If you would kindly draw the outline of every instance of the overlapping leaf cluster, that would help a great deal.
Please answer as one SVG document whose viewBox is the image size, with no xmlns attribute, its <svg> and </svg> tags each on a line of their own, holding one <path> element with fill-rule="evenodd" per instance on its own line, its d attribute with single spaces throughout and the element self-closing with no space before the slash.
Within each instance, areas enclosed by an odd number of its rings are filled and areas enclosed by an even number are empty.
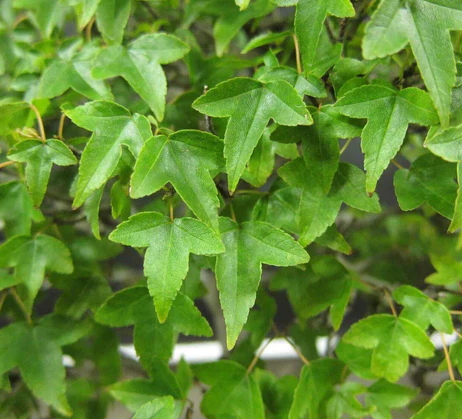
<svg viewBox="0 0 462 419">
<path fill-rule="evenodd" d="M 109 408 L 116 400 L 132 411 L 135 419 L 176 419 L 199 414 L 188 393 L 199 382 L 207 387 L 199 408 L 206 417 L 218 419 L 288 419 L 393 418 L 392 410 L 405 408 L 405 416 L 418 419 L 462 417 L 462 346 L 460 338 L 462 295 L 462 240 L 456 237 L 462 224 L 462 3 L 458 0 L 193 0 L 187 2 L 146 0 L 0 0 L 0 212 L 2 243 L 0 249 L 0 418 L 67 417 L 94 419 L 109 417 Z M 169 364 L 176 343 L 185 336 L 203 337 L 224 336 L 225 359 L 200 365 Z M 277 338 L 294 347 L 304 365 L 297 376 L 275 376 L 261 360 L 265 339 Z M 133 344 L 145 377 L 127 379 L 119 344 L 127 339 Z M 427 383 L 426 374 L 437 369 L 445 374 L 434 388 Z M 202 310 L 206 291 L 213 316 Z M 396 383 L 405 376 L 408 386 Z M 324 338 L 328 349 L 319 349 Z"/>
</svg>

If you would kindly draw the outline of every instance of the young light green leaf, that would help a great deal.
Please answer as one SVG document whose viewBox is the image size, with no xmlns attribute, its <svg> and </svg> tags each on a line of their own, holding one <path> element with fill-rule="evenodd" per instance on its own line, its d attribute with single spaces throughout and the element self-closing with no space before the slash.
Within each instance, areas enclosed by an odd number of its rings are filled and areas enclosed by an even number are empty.
<svg viewBox="0 0 462 419">
<path fill-rule="evenodd" d="M 382 0 L 366 27 L 366 32 L 363 42 L 363 54 L 366 59 L 372 59 L 397 53 L 409 43 L 418 65 L 425 83 L 434 103 L 443 126 L 447 126 L 449 122 L 451 102 L 451 90 L 455 83 L 455 62 L 449 30 L 462 30 L 462 5 L 459 1 L 447 0 Z"/>
<path fill-rule="evenodd" d="M 100 0 L 96 12 L 96 21 L 98 28 L 107 44 L 112 45 L 118 45 L 122 43 L 125 27 L 127 24 L 130 14 L 131 0 Z"/>
<path fill-rule="evenodd" d="M 454 205 L 456 198 L 457 186 L 454 181 L 455 175 L 455 165 L 446 162 L 431 154 L 425 154 L 415 160 L 412 164 L 410 169 L 401 169 L 396 172 L 394 176 L 394 185 L 396 194 L 400 208 L 405 211 L 410 211 L 426 203 L 436 211 L 448 219 L 452 218 L 454 211 Z"/>
<path fill-rule="evenodd" d="M 175 412 L 175 406 L 173 397 L 169 396 L 157 398 L 145 404 L 137 410 L 136 414 L 133 417 L 133 419 L 173 419 L 176 417 Z"/>
<path fill-rule="evenodd" d="M 93 61 L 99 50 L 95 45 L 87 45 L 79 51 L 84 41 L 80 38 L 66 40 L 60 47 L 57 53 L 58 57 L 45 70 L 40 80 L 38 91 L 38 98 L 53 98 L 62 94 L 70 88 L 83 95 L 93 100 L 103 99 L 108 100 L 112 100 L 112 95 L 109 88 L 103 81 L 94 79 L 91 74 L 91 70 L 93 66 Z"/>
<path fill-rule="evenodd" d="M 236 78 L 225 82 L 221 83 L 196 100 L 193 104 L 193 108 L 204 114 L 219 118 L 230 117 L 227 126 L 224 139 L 225 143 L 224 152 L 228 176 L 228 187 L 231 193 L 236 189 L 239 180 L 262 134 L 270 119 L 279 124 L 292 126 L 299 125 L 308 125 L 312 124 L 312 119 L 303 102 L 294 89 L 285 81 L 272 82 L 265 84 L 249 78 Z"/>
<path fill-rule="evenodd" d="M 73 205 L 77 207 L 81 206 L 84 202 L 95 190 L 100 188 L 112 175 L 122 155 L 122 146 L 126 146 L 134 157 L 138 157 L 144 143 L 152 134 L 149 122 L 145 117 L 138 114 L 131 115 L 129 111 L 116 103 L 104 101 L 94 101 L 73 109 L 64 108 L 66 114 L 76 125 L 94 132 L 84 150 L 80 162 L 77 190 Z"/>
<path fill-rule="evenodd" d="M 462 381 L 446 381 L 441 387 L 431 401 L 410 419 L 432 419 L 436 418 L 441 419 L 451 419 L 462 416 L 462 405 L 460 402 L 462 395 Z"/>
<path fill-rule="evenodd" d="M 377 196 L 368 197 L 363 186 L 365 175 L 359 168 L 347 163 L 340 163 L 329 193 L 325 193 L 316 172 L 308 169 L 303 159 L 298 158 L 288 163 L 278 170 L 279 175 L 289 184 L 301 190 L 298 214 L 298 223 L 300 227 L 300 234 L 299 241 L 304 247 L 310 243 L 325 232 L 327 228 L 334 223 L 343 201 L 353 208 L 373 213 L 380 212 L 380 205 Z"/>
<path fill-rule="evenodd" d="M 377 182 L 384 171 L 388 166 L 390 161 L 398 152 L 403 142 L 409 123 L 413 123 L 427 126 L 438 123 L 438 118 L 433 106 L 431 99 L 425 92 L 416 88 L 409 88 L 398 91 L 392 87 L 377 84 L 363 86 L 349 92 L 335 104 L 335 108 L 342 114 L 355 118 L 367 118 L 368 122 L 364 128 L 361 136 L 362 140 L 361 145 L 365 158 L 364 165 L 366 172 L 366 189 L 368 193 L 374 192 Z"/>
<path fill-rule="evenodd" d="M 430 324 L 437 330 L 449 334 L 453 333 L 453 326 L 451 316 L 447 308 L 442 304 L 430 298 L 415 287 L 403 285 L 393 291 L 393 297 L 397 302 L 405 307 L 401 312 L 400 317 L 405 318 L 413 322 L 424 330 L 426 330 Z"/>
<path fill-rule="evenodd" d="M 49 139 L 44 142 L 36 139 L 22 141 L 9 151 L 8 156 L 10 160 L 27 164 L 25 174 L 27 183 L 34 205 L 38 207 L 42 202 L 46 192 L 53 164 L 61 166 L 67 166 L 76 164 L 77 160 L 71 150 L 61 140 Z"/>
<path fill-rule="evenodd" d="M 33 203 L 25 185 L 21 182 L 14 181 L 1 184 L 0 187 L 0 218 L 5 224 L 6 237 L 11 237 L 17 235 L 30 235 L 33 212 Z"/>
<path fill-rule="evenodd" d="M 304 366 L 301 372 L 299 382 L 295 391 L 293 402 L 289 414 L 289 419 L 313 419 L 325 416 L 320 412 L 320 408 L 334 391 L 335 385 L 341 383 L 344 368 L 344 364 L 340 361 L 332 358 L 326 358 L 324 359 L 316 360 Z"/>
<path fill-rule="evenodd" d="M 9 240 L 0 247 L 0 267 L 15 267 L 14 276 L 20 280 L 21 284 L 17 287 L 19 296 L 21 297 L 28 312 L 30 313 L 35 298 L 44 280 L 46 271 L 50 271 L 65 274 L 70 274 L 73 270 L 73 265 L 69 250 L 64 245 L 62 242 L 53 237 L 45 235 L 39 235 L 35 237 L 21 236 L 16 236 Z"/>
<path fill-rule="evenodd" d="M 115 242 L 134 247 L 147 247 L 144 263 L 144 272 L 148 280 L 148 289 L 154 300 L 159 320 L 162 324 L 166 320 L 172 304 L 188 272 L 189 258 L 190 253 L 201 255 L 209 255 L 221 253 L 224 249 L 219 237 L 207 226 L 198 220 L 186 217 L 172 221 L 162 214 L 155 212 L 145 212 L 134 215 L 127 221 L 122 223 L 110 234 L 109 239 Z"/>
<path fill-rule="evenodd" d="M 91 230 L 95 238 L 101 239 L 99 221 L 99 214 L 101 201 L 103 196 L 105 184 L 98 189 L 93 192 L 85 201 L 83 210 L 86 218 L 89 224 L 90 224 Z"/>
<path fill-rule="evenodd" d="M 101 51 L 95 60 L 92 75 L 95 79 L 104 79 L 119 76 L 123 77 L 130 85 L 148 104 L 158 121 L 162 120 L 164 115 L 167 86 L 166 78 L 161 66 L 178 60 L 184 56 L 189 50 L 188 46 L 174 36 L 161 33 L 157 34 L 149 34 L 138 38 L 126 47 L 121 45 L 113 46 Z"/>
<path fill-rule="evenodd" d="M 356 346 L 346 343 L 342 340 L 341 340 L 336 347 L 335 352 L 339 360 L 345 363 L 354 374 L 364 379 L 371 380 L 378 378 L 371 370 L 371 364 L 372 350 Z"/>
<path fill-rule="evenodd" d="M 159 136 L 153 137 L 146 142 L 136 163 L 131 180 L 131 188 L 130 193 L 133 198 L 139 198 L 157 192 L 168 182 L 172 184 L 182 199 L 190 208 L 197 217 L 218 231 L 218 211 L 219 204 L 216 186 L 209 171 L 221 169 L 224 164 L 223 155 L 223 142 L 213 135 L 201 131 L 185 130 L 174 133 L 169 136 Z"/>
<path fill-rule="evenodd" d="M 424 359 L 432 357 L 434 352 L 434 346 L 424 331 L 410 321 L 404 318 L 386 314 L 377 314 L 365 318 L 354 324 L 342 338 L 345 342 L 353 345 L 370 349 L 373 348 L 371 363 L 371 371 L 379 377 L 383 377 L 392 382 L 396 381 L 407 372 L 409 361 L 409 355 Z"/>
<path fill-rule="evenodd" d="M 263 402 L 261 396 L 260 390 L 253 377 L 249 374 L 243 366 L 233 361 L 222 360 L 218 362 L 200 365 L 194 368 L 195 375 L 203 382 L 211 387 L 205 394 L 201 404 L 201 410 L 208 417 L 223 417 L 230 416 L 237 419 L 265 419 Z"/>
<path fill-rule="evenodd" d="M 63 320 L 50 316 L 42 319 L 38 324 L 33 327 L 23 322 L 17 322 L 0 329 L 0 375 L 18 366 L 23 380 L 36 397 L 40 398 L 63 415 L 70 416 L 72 413 L 66 398 L 65 370 L 62 360 L 61 346 L 68 345 L 78 340 L 88 332 L 87 324 L 73 322 L 69 319 Z M 55 320 L 65 325 L 65 329 L 57 324 Z"/>
<path fill-rule="evenodd" d="M 271 225 L 263 222 L 257 221 L 246 222 L 239 226 L 236 222 L 226 218 L 220 218 L 220 229 L 226 252 L 217 256 L 215 271 L 217 279 L 217 285 L 220 295 L 220 300 L 225 319 L 227 334 L 227 345 L 229 349 L 233 348 L 242 329 L 247 320 L 250 309 L 254 304 L 258 287 L 261 277 L 261 263 L 277 266 L 288 266 L 306 263 L 309 261 L 309 256 L 301 246 L 294 241 L 292 237 Z"/>
<path fill-rule="evenodd" d="M 318 48 L 324 24 L 324 22 L 329 14 L 338 17 L 351 17 L 355 15 L 355 11 L 350 0 L 298 0 L 296 8 L 295 23 L 295 32 L 298 38 L 300 45 L 300 50 L 305 74 L 310 74 L 316 61 L 316 52 Z"/>
<path fill-rule="evenodd" d="M 135 348 L 143 366 L 149 370 L 155 365 L 157 358 L 167 362 L 172 355 L 175 333 L 182 333 L 186 335 L 211 336 L 212 330 L 206 320 L 190 299 L 182 293 L 178 293 L 173 303 L 167 321 L 162 324 L 158 321 L 155 308 L 151 297 L 147 288 L 143 286 L 135 286 L 118 292 L 108 299 L 98 310 L 95 317 L 98 322 L 114 327 L 123 327 L 135 324 L 134 342 Z"/>
</svg>

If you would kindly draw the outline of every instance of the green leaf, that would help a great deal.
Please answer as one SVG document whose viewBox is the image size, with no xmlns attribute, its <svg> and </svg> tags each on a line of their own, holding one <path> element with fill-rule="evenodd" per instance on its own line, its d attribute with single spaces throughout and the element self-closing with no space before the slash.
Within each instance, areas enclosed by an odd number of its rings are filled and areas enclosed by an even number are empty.
<svg viewBox="0 0 462 419">
<path fill-rule="evenodd" d="M 215 117 L 230 117 L 228 122 L 224 139 L 225 143 L 224 152 L 228 176 L 228 187 L 231 193 L 236 189 L 239 180 L 262 134 L 270 119 L 279 124 L 292 126 L 299 125 L 310 125 L 313 121 L 303 102 L 294 89 L 285 81 L 272 82 L 265 84 L 249 78 L 235 78 L 218 85 L 196 100 L 192 107 L 202 113 Z"/>
<path fill-rule="evenodd" d="M 438 123 L 438 118 L 430 98 L 424 91 L 412 87 L 398 91 L 395 88 L 376 84 L 363 86 L 349 92 L 335 104 L 335 108 L 342 114 L 355 118 L 367 118 L 368 122 L 364 128 L 361 137 L 362 150 L 365 155 L 364 165 L 366 172 L 366 189 L 368 193 L 374 192 L 377 182 L 389 164 L 391 159 L 395 157 L 402 145 L 409 123 L 427 126 Z"/>
<path fill-rule="evenodd" d="M 432 137 L 428 138 L 425 144 L 432 153 L 450 162 L 458 162 L 462 160 L 462 126 L 457 126 L 455 127 L 451 127 L 445 130 L 440 131 Z"/>
<path fill-rule="evenodd" d="M 462 227 L 462 163 L 459 162 L 457 165 L 457 180 L 458 186 L 455 204 L 454 209 L 454 213 L 452 218 L 451 223 L 448 229 L 448 232 L 452 233 L 456 231 Z"/>
<path fill-rule="evenodd" d="M 368 408 L 363 406 L 359 400 L 357 400 L 357 396 L 365 392 L 365 387 L 361 384 L 353 382 L 346 382 L 341 384 L 333 396 L 327 401 L 326 411 L 328 419 L 340 419 L 347 415 L 352 418 L 360 418 L 374 411 L 375 407 L 373 406 Z"/>
<path fill-rule="evenodd" d="M 288 266 L 306 263 L 309 261 L 309 256 L 301 246 L 294 241 L 292 237 L 271 225 L 260 221 L 245 222 L 239 226 L 236 222 L 226 218 L 220 218 L 220 227 L 221 235 L 225 248 L 225 252 L 217 256 L 215 271 L 221 304 L 225 319 L 227 335 L 227 345 L 229 349 L 233 348 L 242 329 L 247 320 L 250 308 L 254 305 L 256 295 L 262 272 L 261 263 L 277 266 Z"/>
<path fill-rule="evenodd" d="M 84 213 L 87 220 L 90 225 L 93 234 L 96 239 L 101 239 L 99 224 L 99 214 L 101 201 L 103 196 L 105 184 L 98 189 L 93 192 L 86 200 L 84 204 Z"/>
<path fill-rule="evenodd" d="M 383 377 L 392 382 L 396 381 L 407 372 L 409 363 L 408 356 L 410 355 L 424 359 L 432 357 L 434 352 L 434 346 L 428 337 L 418 326 L 406 319 L 401 317 L 396 317 L 386 314 L 377 314 L 365 318 L 354 324 L 342 338 L 347 343 L 364 348 L 373 349 L 371 363 L 371 371 L 379 377 Z"/>
<path fill-rule="evenodd" d="M 144 272 L 148 280 L 148 289 L 154 300 L 159 320 L 162 324 L 166 320 L 172 304 L 188 271 L 190 253 L 201 255 L 208 255 L 221 253 L 224 249 L 219 237 L 208 227 L 203 223 L 195 219 L 186 217 L 172 221 L 162 214 L 155 212 L 145 212 L 134 215 L 127 221 L 121 224 L 110 234 L 109 239 L 115 242 L 134 247 L 147 247 L 144 263 Z"/>
<path fill-rule="evenodd" d="M 0 185 L 0 217 L 5 224 L 6 237 L 11 237 L 17 235 L 30 235 L 33 209 L 33 203 L 25 185 L 20 182 L 13 181 L 13 182 L 4 183 Z"/>
<path fill-rule="evenodd" d="M 370 380 L 378 378 L 371 370 L 371 362 L 372 350 L 348 344 L 341 340 L 335 350 L 338 359 L 345 363 L 352 372 L 359 377 Z"/>
<path fill-rule="evenodd" d="M 305 74 L 310 74 L 317 60 L 316 54 L 319 44 L 324 22 L 329 14 L 338 17 L 354 17 L 355 11 L 350 0 L 298 0 L 296 8 L 295 21 L 295 32 L 299 40 L 300 46 L 300 50 Z"/>
<path fill-rule="evenodd" d="M 189 51 L 189 47 L 174 36 L 160 33 L 145 35 L 136 39 L 126 47 L 121 45 L 110 47 L 101 51 L 94 62 L 92 76 L 97 79 L 104 79 L 119 76 L 123 77 L 130 85 L 148 104 L 158 121 L 163 120 L 165 108 L 165 98 L 167 90 L 167 82 L 161 65 L 171 63 L 180 59 Z"/>
<path fill-rule="evenodd" d="M 74 201 L 74 207 L 80 207 L 93 192 L 101 187 L 112 175 L 122 155 L 122 146 L 126 146 L 134 157 L 138 157 L 143 144 L 152 134 L 149 122 L 145 117 L 138 114 L 131 115 L 129 111 L 116 103 L 103 101 L 95 101 L 73 109 L 64 108 L 66 114 L 76 125 L 94 132 L 81 157 L 79 169 L 79 176 L 76 195 Z"/>
<path fill-rule="evenodd" d="M 430 324 L 437 330 L 449 334 L 453 334 L 453 326 L 451 316 L 447 308 L 442 304 L 430 298 L 416 288 L 404 284 L 393 291 L 393 297 L 397 302 L 405 307 L 400 314 L 400 317 L 405 318 L 413 322 L 424 330 L 426 330 Z"/>
<path fill-rule="evenodd" d="M 67 7 L 61 1 L 55 0 L 13 0 L 13 6 L 16 8 L 30 9 L 34 10 L 35 19 L 38 27 L 45 38 L 50 38 L 52 31 L 59 23 Z"/>
<path fill-rule="evenodd" d="M 114 327 L 123 327 L 135 324 L 134 341 L 135 348 L 143 366 L 149 370 L 158 359 L 168 361 L 173 351 L 174 333 L 182 333 L 186 335 L 211 336 L 212 330 L 192 301 L 182 293 L 178 293 L 176 298 L 172 305 L 170 313 L 165 323 L 159 323 L 152 300 L 147 288 L 143 286 L 137 286 L 122 290 L 112 296 L 98 310 L 95 317 L 97 322 Z"/>
<path fill-rule="evenodd" d="M 332 358 L 327 358 L 316 360 L 303 367 L 300 376 L 299 382 L 295 391 L 293 402 L 289 414 L 289 419 L 313 419 L 326 416 L 320 412 L 320 408 L 334 391 L 335 385 L 341 383 L 344 368 L 344 364 L 340 361 Z"/>
<path fill-rule="evenodd" d="M 165 396 L 167 397 L 157 398 L 147 403 L 138 409 L 136 413 L 133 417 L 133 419 L 175 419 L 175 408 L 174 399 L 169 396 Z"/>
<path fill-rule="evenodd" d="M 232 417 L 238 419 L 265 419 L 264 408 L 260 390 L 252 375 L 248 374 L 245 368 L 239 364 L 232 361 L 222 360 L 214 363 L 199 365 L 194 368 L 195 375 L 203 382 L 211 387 L 204 395 L 201 405 L 201 409 L 204 414 L 209 417 Z"/>
<path fill-rule="evenodd" d="M 284 41 L 287 37 L 291 36 L 291 31 L 285 31 L 283 32 L 276 32 L 278 33 L 270 32 L 266 32 L 258 35 L 251 39 L 247 44 L 240 53 L 245 54 L 257 48 L 273 43 L 279 44 Z"/>
<path fill-rule="evenodd" d="M 410 211 L 426 203 L 436 211 L 448 219 L 452 218 L 454 211 L 454 205 L 456 198 L 457 185 L 454 181 L 455 175 L 455 165 L 446 162 L 431 154 L 425 154 L 415 160 L 412 164 L 410 169 L 401 169 L 396 172 L 394 176 L 394 185 L 396 194 L 400 208 L 404 211 Z"/>
<path fill-rule="evenodd" d="M 303 159 L 298 158 L 288 163 L 278 170 L 279 175 L 288 183 L 300 190 L 299 207 L 297 215 L 300 232 L 299 241 L 304 247 L 320 236 L 334 223 L 341 206 L 342 202 L 354 208 L 373 213 L 380 212 L 380 204 L 376 195 L 369 197 L 364 188 L 364 173 L 357 167 L 347 163 L 340 163 L 334 178 L 330 192 L 326 194 L 321 183 L 322 179 L 313 171 L 308 169 Z"/>
<path fill-rule="evenodd" d="M 416 397 L 419 391 L 402 385 L 391 383 L 383 379 L 380 379 L 371 385 L 367 390 L 366 397 L 366 405 L 376 408 L 372 411 L 371 416 L 375 419 L 392 419 L 393 417 L 390 411 L 392 409 L 402 408 L 408 405 L 414 397 Z"/>
<path fill-rule="evenodd" d="M 258 78 L 263 82 L 272 82 L 280 80 L 286 81 L 293 86 L 300 96 L 308 95 L 309 96 L 322 98 L 328 96 L 321 81 L 315 75 L 308 75 L 305 77 L 302 75 L 297 73 L 297 71 L 289 67 L 278 66 L 272 68 L 261 76 Z"/>
<path fill-rule="evenodd" d="M 82 30 L 90 21 L 95 14 L 98 6 L 101 0 L 77 0 L 77 1 L 74 7 L 76 12 L 78 24 L 79 29 Z"/>
<path fill-rule="evenodd" d="M 67 166 L 76 164 L 77 160 L 71 150 L 61 140 L 49 139 L 44 142 L 40 140 L 26 140 L 21 142 L 9 151 L 8 156 L 10 160 L 23 163 L 27 163 L 25 174 L 27 183 L 34 205 L 38 207 L 42 202 L 46 192 L 53 164 L 60 166 Z"/>
<path fill-rule="evenodd" d="M 16 236 L 0 246 L 0 267 L 15 267 L 14 274 L 22 283 L 18 286 L 18 293 L 23 301 L 28 312 L 30 313 L 35 298 L 44 280 L 46 271 L 50 271 L 65 274 L 70 274 L 73 270 L 73 265 L 69 250 L 64 245 L 62 242 L 53 237 L 45 235 L 39 235 L 35 237 L 21 236 Z"/>
<path fill-rule="evenodd" d="M 91 99 L 96 100 L 100 99 L 111 100 L 112 96 L 110 90 L 104 82 L 94 79 L 91 74 L 91 70 L 93 66 L 93 61 L 99 50 L 98 48 L 92 45 L 87 45 L 78 52 L 78 49 L 82 47 L 83 42 L 81 38 L 66 40 L 60 47 L 57 53 L 58 57 L 45 70 L 40 80 L 38 91 L 38 98 L 53 98 L 62 94 L 70 88 L 83 95 Z"/>
<path fill-rule="evenodd" d="M 366 59 L 372 59 L 397 53 L 409 43 L 418 65 L 423 79 L 432 98 L 443 126 L 447 126 L 449 122 L 451 99 L 451 90 L 455 83 L 455 62 L 449 30 L 462 30 L 462 4 L 452 0 L 382 0 L 366 27 L 366 33 L 363 39 L 363 54 Z"/>
<path fill-rule="evenodd" d="M 84 323 L 77 324 L 67 319 L 61 319 L 50 316 L 42 319 L 36 326 L 32 327 L 23 322 L 17 322 L 0 329 L 0 375 L 18 366 L 22 377 L 26 384 L 34 394 L 62 414 L 69 416 L 72 414 L 66 398 L 65 369 L 62 363 L 62 355 L 61 346 L 68 345 L 78 340 L 87 333 L 88 329 Z M 61 326 L 65 325 L 65 329 Z"/>
<path fill-rule="evenodd" d="M 131 0 L 100 0 L 100 1 L 96 10 L 96 21 L 98 28 L 107 44 L 111 45 L 115 44 L 117 45 L 122 43 L 125 27 L 127 24 L 129 18 L 131 5 Z"/>
<path fill-rule="evenodd" d="M 131 189 L 130 193 L 133 198 L 139 198 L 156 192 L 162 188 L 167 182 L 171 183 L 182 199 L 186 203 L 196 216 L 214 229 L 218 230 L 218 211 L 219 204 L 216 186 L 209 171 L 217 171 L 224 165 L 222 141 L 213 135 L 204 132 L 191 130 L 185 130 L 174 133 L 169 136 L 156 136 L 148 140 L 142 149 L 135 166 L 131 181 Z"/>
<path fill-rule="evenodd" d="M 462 395 L 462 381 L 446 381 L 441 387 L 432 400 L 410 419 L 431 419 L 435 418 L 442 419 L 451 419 L 462 415 L 462 405 L 460 402 Z"/>
</svg>

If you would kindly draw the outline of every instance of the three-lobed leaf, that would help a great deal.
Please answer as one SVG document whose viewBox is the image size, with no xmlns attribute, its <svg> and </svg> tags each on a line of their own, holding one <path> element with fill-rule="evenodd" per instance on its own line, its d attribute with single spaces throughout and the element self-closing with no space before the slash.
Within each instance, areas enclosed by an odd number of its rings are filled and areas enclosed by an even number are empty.
<svg viewBox="0 0 462 419">
<path fill-rule="evenodd" d="M 308 125 L 312 124 L 312 119 L 304 103 L 292 86 L 284 81 L 264 83 L 248 78 L 237 78 L 221 83 L 196 100 L 193 104 L 193 108 L 207 115 L 220 118 L 229 117 L 224 139 L 224 153 L 228 177 L 228 186 L 230 193 L 234 192 L 250 157 L 270 119 L 279 124 L 292 126 L 299 125 Z"/>
<path fill-rule="evenodd" d="M 130 217 L 128 221 L 122 223 L 110 234 L 109 239 L 115 242 L 134 247 L 147 247 L 144 262 L 144 272 L 148 280 L 148 289 L 154 300 L 159 320 L 162 324 L 166 320 L 172 304 L 188 272 L 189 258 L 190 253 L 201 255 L 209 255 L 221 253 L 224 249 L 219 237 L 213 230 L 199 220 L 187 217 L 171 220 L 162 214 L 155 212 L 143 212 Z"/>
</svg>

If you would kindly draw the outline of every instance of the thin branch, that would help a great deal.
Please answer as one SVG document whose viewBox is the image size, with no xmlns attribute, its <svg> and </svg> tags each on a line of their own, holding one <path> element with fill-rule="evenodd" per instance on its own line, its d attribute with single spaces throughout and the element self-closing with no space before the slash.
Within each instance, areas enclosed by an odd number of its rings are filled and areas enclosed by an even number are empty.
<svg viewBox="0 0 462 419">
<path fill-rule="evenodd" d="M 448 366 L 448 370 L 451 381 L 455 382 L 455 378 L 454 373 L 450 359 L 449 353 L 447 347 L 445 338 L 444 333 L 440 332 L 441 340 L 442 338 L 443 348 L 445 356 Z"/>
<path fill-rule="evenodd" d="M 394 159 L 391 159 L 391 163 L 397 167 L 399 169 L 403 169 L 405 168 Z"/>
<path fill-rule="evenodd" d="M 383 292 L 386 298 L 392 312 L 395 317 L 399 317 L 398 316 L 393 300 L 389 291 L 385 288 L 383 288 Z"/>
<path fill-rule="evenodd" d="M 24 316 L 28 324 L 32 327 L 33 323 L 29 314 L 23 302 L 19 296 L 14 288 L 10 288 L 9 292 L 12 297 L 13 297 Z"/>
<path fill-rule="evenodd" d="M 294 349 L 299 357 L 305 365 L 310 365 L 310 361 L 304 356 L 296 344 L 291 341 L 287 336 L 284 336 L 284 338 Z"/>
<path fill-rule="evenodd" d="M 146 1 L 141 1 L 141 4 L 146 8 L 148 12 L 151 16 L 154 19 L 158 19 L 158 17 L 156 13 L 149 3 Z"/>
<path fill-rule="evenodd" d="M 87 25 L 85 29 L 85 34 L 86 40 L 89 44 L 91 42 L 92 38 L 92 29 L 95 22 L 95 16 L 93 16 Z"/>
<path fill-rule="evenodd" d="M 64 113 L 62 113 L 60 119 L 58 131 L 58 140 L 59 138 L 62 142 L 64 140 L 63 135 L 64 124 L 66 116 L 66 114 Z"/>
<path fill-rule="evenodd" d="M 452 310 L 451 309 L 450 314 L 455 315 L 462 315 L 462 311 L 460 310 Z"/>
<path fill-rule="evenodd" d="M 2 292 L 4 293 L 0 293 L 0 311 L 2 310 L 3 304 L 6 298 L 7 294 L 6 292 Z"/>
<path fill-rule="evenodd" d="M 354 138 L 349 138 L 351 139 L 348 139 L 340 151 L 339 154 L 342 155 L 348 147 L 353 139 Z"/>
<path fill-rule="evenodd" d="M 33 110 L 36 115 L 39 127 L 41 138 L 42 142 L 46 142 L 46 137 L 43 122 L 42 118 L 37 108 L 32 104 L 30 104 L 30 108 Z"/>
<path fill-rule="evenodd" d="M 339 25 L 339 29 L 338 42 L 343 43 L 345 38 L 347 25 L 348 21 L 348 18 L 342 18 Z"/>
<path fill-rule="evenodd" d="M 173 223 L 174 219 L 174 210 L 172 200 L 172 198 L 170 198 L 169 201 L 169 211 L 170 219 Z"/>
<path fill-rule="evenodd" d="M 231 217 L 234 222 L 237 222 L 236 216 L 233 204 L 232 203 L 232 202 L 229 203 L 230 207 Z"/>
<path fill-rule="evenodd" d="M 334 44 L 336 43 L 336 39 L 331 27 L 330 24 L 329 20 L 326 17 L 326 19 L 324 22 L 327 32 L 329 39 L 332 44 Z"/>
<path fill-rule="evenodd" d="M 296 63 L 298 75 L 299 73 L 300 75 L 303 71 L 301 63 L 300 51 L 298 39 L 296 35 L 294 33 L 293 38 L 295 47 L 296 59 Z"/>
<path fill-rule="evenodd" d="M 259 351 L 254 357 L 252 361 L 247 369 L 246 373 L 247 375 L 250 374 L 253 369 L 264 351 L 269 345 L 273 340 L 275 338 L 272 338 L 268 340 L 268 341 Z"/>
<path fill-rule="evenodd" d="M 5 161 L 7 162 L 0 163 L 0 169 L 14 164 L 16 163 L 13 161 Z"/>
</svg>

